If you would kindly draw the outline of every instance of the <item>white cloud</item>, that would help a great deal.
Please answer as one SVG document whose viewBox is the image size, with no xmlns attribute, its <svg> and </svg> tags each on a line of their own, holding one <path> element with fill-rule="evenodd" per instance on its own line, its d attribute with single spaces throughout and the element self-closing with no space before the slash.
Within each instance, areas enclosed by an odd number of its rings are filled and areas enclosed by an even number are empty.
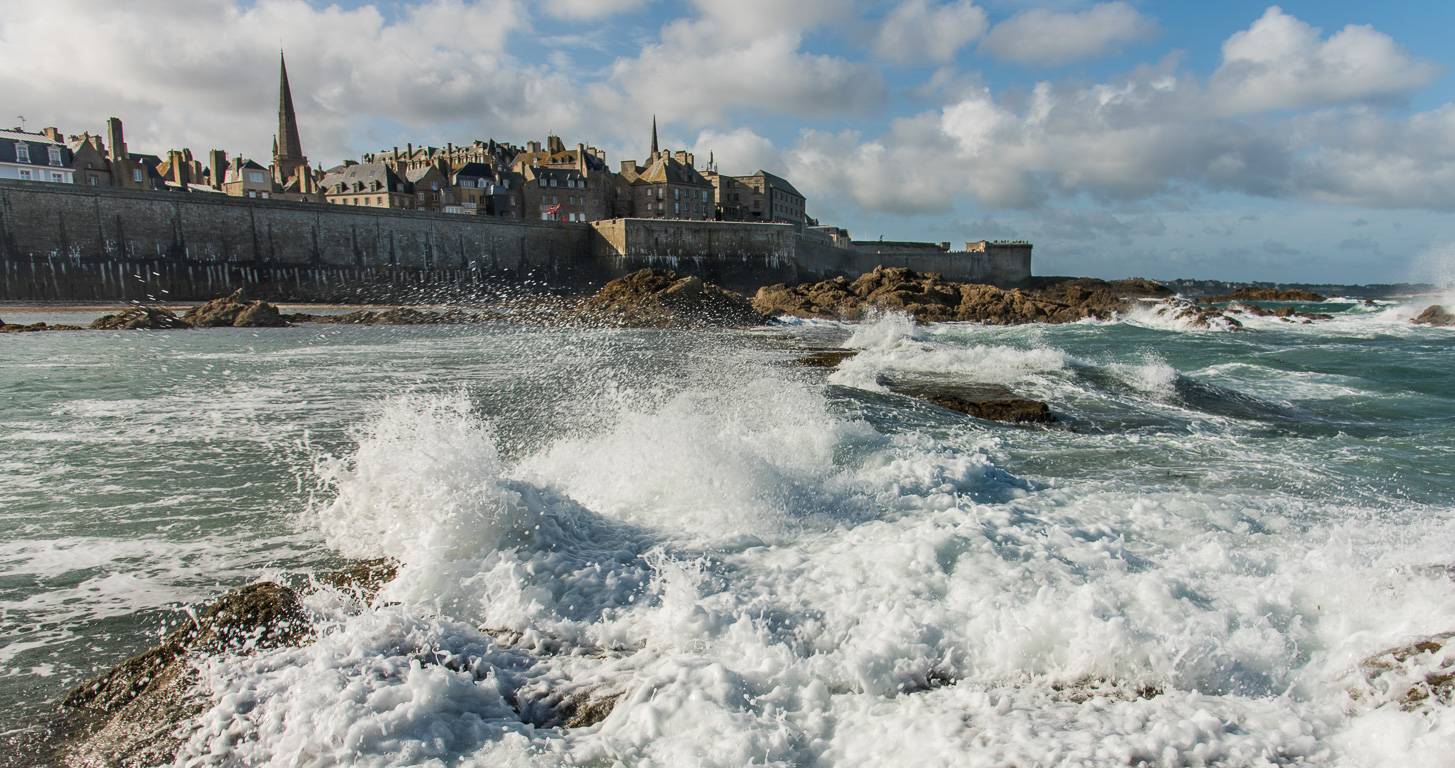
<svg viewBox="0 0 1455 768">
<path fill-rule="evenodd" d="M 655 0 L 539 0 L 540 4 L 549 15 L 569 20 L 591 20 L 642 9 Z"/>
<path fill-rule="evenodd" d="M 837 0 L 808 0 L 783 7 L 793 10 L 764 22 L 772 14 L 727 14 L 721 4 L 700 2 L 707 7 L 702 18 L 676 20 L 663 28 L 659 42 L 644 46 L 637 57 L 616 60 L 607 85 L 593 89 L 593 106 L 599 113 L 625 120 L 655 113 L 667 121 L 683 121 L 694 126 L 705 126 L 745 112 L 813 117 L 862 113 L 888 98 L 883 78 L 870 66 L 834 56 L 802 52 L 803 28 L 815 26 L 829 10 L 843 4 Z M 749 0 L 748 4 L 770 4 L 765 0 Z"/>
<path fill-rule="evenodd" d="M 984 35 L 987 25 L 985 12 L 968 0 L 932 5 L 926 0 L 904 0 L 884 17 L 873 45 L 874 52 L 882 57 L 909 62 L 927 61 L 944 62 L 951 60 L 960 48 Z"/>
<path fill-rule="evenodd" d="M 1101 57 L 1119 51 L 1123 45 L 1149 40 L 1158 33 L 1158 26 L 1125 1 L 1102 3 L 1082 12 L 1055 12 L 1041 7 L 1022 12 L 995 25 L 981 46 L 997 59 L 1034 65 L 1053 66 Z"/>
<path fill-rule="evenodd" d="M 1279 109 L 1293 110 L 1360 100 L 1377 100 L 1395 98 L 1427 85 L 1441 74 L 1440 67 L 1413 59 L 1388 36 L 1366 25 L 1349 25 L 1326 40 L 1321 39 L 1321 30 L 1283 12 L 1278 6 L 1272 6 L 1250 28 L 1232 35 L 1222 46 L 1223 61 L 1211 79 L 1210 87 L 1224 113 L 1233 114 Z"/>
<path fill-rule="evenodd" d="M 691 0 L 702 21 L 692 25 L 711 34 L 697 41 L 705 45 L 712 45 L 715 40 L 727 45 L 749 42 L 762 35 L 797 34 L 825 25 L 836 23 L 856 17 L 853 0 Z"/>
<path fill-rule="evenodd" d="M 257 157 L 267 155 L 276 126 L 278 46 L 285 47 L 305 151 L 315 160 L 329 162 L 381 147 L 384 139 L 367 136 L 370 120 L 383 119 L 421 128 L 415 141 L 434 141 L 441 123 L 465 124 L 474 135 L 539 133 L 543 124 L 571 128 L 581 124 L 572 102 L 580 97 L 565 78 L 545 68 L 519 65 L 504 50 L 511 37 L 529 28 L 529 18 L 521 0 L 430 0 L 405 9 L 397 20 L 388 21 L 372 6 L 315 8 L 303 0 L 261 0 L 249 6 L 225 0 L 109 2 L 105 0 L 56 0 L 7 10 L 0 22 L 0 90 L 18 112 L 73 133 L 102 131 L 107 116 L 122 117 L 132 151 L 160 152 L 185 145 L 199 152 L 216 147 Z"/>
<path fill-rule="evenodd" d="M 695 155 L 699 167 L 705 167 L 709 159 L 714 159 L 722 173 L 730 175 L 749 175 L 761 169 L 781 175 L 785 173 L 785 162 L 782 154 L 770 140 L 746 128 L 739 128 L 725 133 L 712 130 L 701 131 L 692 150 Z"/>
</svg>

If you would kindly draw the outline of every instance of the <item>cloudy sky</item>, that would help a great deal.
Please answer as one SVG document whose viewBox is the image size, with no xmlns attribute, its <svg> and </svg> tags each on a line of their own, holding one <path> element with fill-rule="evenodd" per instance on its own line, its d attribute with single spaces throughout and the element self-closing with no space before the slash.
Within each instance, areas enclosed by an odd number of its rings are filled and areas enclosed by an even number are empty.
<svg viewBox="0 0 1455 768">
<path fill-rule="evenodd" d="M 266 158 L 276 124 L 277 54 L 285 48 L 305 151 L 324 166 L 394 145 L 464 143 L 483 137 L 522 144 L 550 133 L 606 149 L 610 163 L 645 155 L 655 113 L 665 147 L 714 155 L 724 173 L 779 172 L 809 198 L 809 213 L 865 239 L 1033 240 L 1037 274 L 1362 282 L 1434 278 L 1455 251 L 1455 83 L 1446 33 L 1455 25 L 1455 3 L 1333 0 L 1266 2 L 950 0 L 52 0 L 8 5 L 0 18 L 1 123 L 99 132 L 108 116 L 123 118 L 131 150 L 159 153 L 181 146 Z"/>
</svg>

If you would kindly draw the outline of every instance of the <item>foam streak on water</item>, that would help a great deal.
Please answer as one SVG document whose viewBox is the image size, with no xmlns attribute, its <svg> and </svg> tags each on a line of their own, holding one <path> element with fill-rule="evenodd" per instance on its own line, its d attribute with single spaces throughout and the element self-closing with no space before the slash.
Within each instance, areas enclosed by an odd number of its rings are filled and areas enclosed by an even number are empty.
<svg viewBox="0 0 1455 768">
<path fill-rule="evenodd" d="M 371 606 L 325 588 L 306 597 L 319 639 L 303 648 L 208 660 L 202 671 L 217 700 L 177 758 L 182 765 L 1230 765 L 1442 766 L 1455 733 L 1455 706 L 1438 696 L 1412 703 L 1358 667 L 1364 657 L 1455 626 L 1455 518 L 1448 495 L 1455 445 L 1447 330 L 1411 328 L 1386 313 L 1351 307 L 1329 323 L 1239 334 L 1139 321 L 1050 327 L 915 326 L 893 315 L 860 327 L 794 322 L 767 333 L 537 331 L 494 327 L 307 331 L 125 336 L 129 349 L 76 341 L 75 369 L 100 362 L 155 377 L 124 392 L 80 373 L 49 389 L 10 379 L 22 405 L 6 418 L 7 542 L 0 550 L 6 694 L 17 712 L 82 676 L 92 646 L 110 663 L 154 635 L 169 609 L 252 579 L 325 567 L 339 558 L 395 557 L 400 573 Z M 1063 425 L 1032 430 L 988 424 L 892 393 L 883 382 L 908 377 L 1004 389 L 1048 401 Z M 859 351 L 832 373 L 788 365 L 795 348 L 833 344 Z M 609 716 L 589 728 L 560 728 L 559 701 L 615 701 Z M 1426 653 L 1400 673 L 1418 677 L 1446 662 Z M 81 483 L 58 504 L 47 500 L 56 476 Z"/>
</svg>

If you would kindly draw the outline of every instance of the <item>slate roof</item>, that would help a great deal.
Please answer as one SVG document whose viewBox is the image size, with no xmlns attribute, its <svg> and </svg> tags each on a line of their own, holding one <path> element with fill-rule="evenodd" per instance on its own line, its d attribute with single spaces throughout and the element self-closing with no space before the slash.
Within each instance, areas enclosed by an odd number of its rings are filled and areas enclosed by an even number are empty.
<svg viewBox="0 0 1455 768">
<path fill-rule="evenodd" d="M 384 163 L 361 163 L 352 165 L 337 173 L 331 173 L 325 176 L 321 183 L 322 188 L 330 189 L 341 183 L 346 185 L 345 191 L 353 192 L 355 183 L 363 183 L 365 191 L 374 191 L 373 182 L 381 184 L 379 191 L 403 191 L 395 185 L 403 185 L 398 176 Z"/>
<path fill-rule="evenodd" d="M 710 186 L 712 184 L 693 168 L 684 164 L 669 156 L 656 158 L 632 180 L 632 184 L 645 183 L 671 183 Z"/>
<path fill-rule="evenodd" d="M 760 169 L 757 174 L 764 177 L 766 185 L 784 191 L 801 198 L 805 197 L 785 179 Z"/>
<path fill-rule="evenodd" d="M 12 164 L 26 164 L 41 168 L 65 168 L 69 170 L 72 162 L 72 150 L 63 144 L 54 141 L 44 135 L 11 130 L 0 130 L 0 162 Z M 16 142 L 23 142 L 29 145 L 29 161 L 21 161 L 17 160 Z M 61 149 L 61 165 L 51 165 L 49 158 L 49 151 L 52 147 Z"/>
</svg>

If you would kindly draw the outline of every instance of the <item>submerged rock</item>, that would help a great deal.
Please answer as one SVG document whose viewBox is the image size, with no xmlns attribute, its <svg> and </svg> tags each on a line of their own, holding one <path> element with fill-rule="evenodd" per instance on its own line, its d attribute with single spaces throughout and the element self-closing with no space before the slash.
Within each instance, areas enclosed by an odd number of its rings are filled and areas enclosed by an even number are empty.
<svg viewBox="0 0 1455 768">
<path fill-rule="evenodd" d="M 581 301 L 578 306 L 566 313 L 565 321 L 579 324 L 655 328 L 729 327 L 754 326 L 767 323 L 769 318 L 755 309 L 753 304 L 741 295 L 704 282 L 698 277 L 681 277 L 672 270 L 644 269 L 607 283 L 598 293 Z"/>
<path fill-rule="evenodd" d="M 1420 315 L 1412 319 L 1411 323 L 1428 325 L 1436 327 L 1444 327 L 1455 326 L 1455 314 L 1450 313 L 1441 305 L 1430 305 Z"/>
<path fill-rule="evenodd" d="M 928 402 L 937 406 L 986 420 L 1016 424 L 1056 424 L 1059 420 L 1051 413 L 1046 403 L 1017 396 L 1003 388 L 987 385 L 960 386 L 947 384 L 916 384 L 887 384 L 891 391 Z"/>
<path fill-rule="evenodd" d="M 1149 281 L 1135 279 L 1113 283 L 1091 279 L 1057 279 L 1035 283 L 1037 290 L 1004 289 L 989 285 L 951 282 L 934 273 L 917 273 L 907 268 L 879 267 L 851 282 L 841 277 L 813 284 L 767 286 L 759 290 L 751 303 L 763 314 L 815 318 L 858 320 L 869 310 L 891 310 L 907 313 L 920 322 L 968 321 L 1004 325 L 1031 323 L 1065 323 L 1091 318 L 1107 319 L 1127 307 L 1127 296 L 1166 295 L 1171 292 Z"/>
<path fill-rule="evenodd" d="M 89 328 L 104 330 L 128 330 L 141 329 L 156 330 L 193 328 L 192 325 L 165 308 L 145 306 L 135 306 L 114 314 L 108 314 L 92 322 Z"/>
<path fill-rule="evenodd" d="M 303 644 L 312 629 L 296 592 L 277 583 L 261 582 L 228 593 L 165 638 L 158 646 L 138 655 L 73 690 L 62 702 L 82 717 L 92 717 L 100 725 L 63 751 L 65 764 L 79 766 L 146 766 L 171 763 L 186 734 L 184 725 L 202 713 L 211 704 L 210 693 L 201 689 L 193 660 L 196 656 L 226 652 L 248 654 L 264 648 Z"/>
<path fill-rule="evenodd" d="M 1435 701 L 1449 707 L 1455 700 L 1455 632 L 1447 632 L 1423 638 L 1373 655 L 1360 662 L 1356 669 L 1359 679 L 1350 694 L 1356 699 L 1369 699 L 1374 707 L 1393 701 L 1406 711 L 1417 710 Z"/>
<path fill-rule="evenodd" d="M 398 307 L 380 311 L 364 310 L 332 315 L 322 315 L 299 313 L 284 316 L 291 322 L 303 322 L 333 324 L 383 325 L 446 325 L 476 323 L 500 318 L 499 314 L 484 312 L 469 312 L 453 309 L 439 311 L 414 309 L 409 307 Z"/>
<path fill-rule="evenodd" d="M 259 300 L 249 300 L 243 290 L 239 289 L 229 296 L 213 300 L 192 308 L 183 315 L 182 319 L 195 327 L 279 327 L 288 325 L 275 306 Z"/>
</svg>

